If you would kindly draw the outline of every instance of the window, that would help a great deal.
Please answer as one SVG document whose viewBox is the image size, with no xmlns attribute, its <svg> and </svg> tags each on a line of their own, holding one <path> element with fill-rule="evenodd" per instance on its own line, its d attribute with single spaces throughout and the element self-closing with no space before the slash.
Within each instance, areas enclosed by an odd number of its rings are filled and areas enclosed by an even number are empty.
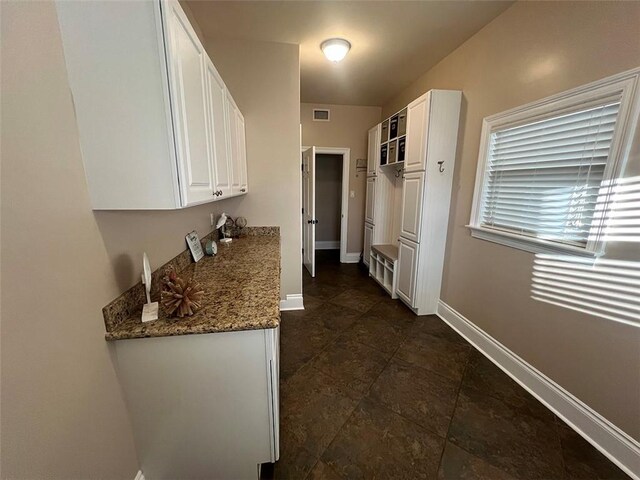
<svg viewBox="0 0 640 480">
<path fill-rule="evenodd" d="M 620 174 L 629 149 L 638 115 L 638 79 L 640 68 L 484 119 L 470 228 L 473 236 L 533 252 L 565 251 L 596 256 L 603 252 L 603 219 L 601 214 L 610 200 L 612 182 Z"/>
</svg>

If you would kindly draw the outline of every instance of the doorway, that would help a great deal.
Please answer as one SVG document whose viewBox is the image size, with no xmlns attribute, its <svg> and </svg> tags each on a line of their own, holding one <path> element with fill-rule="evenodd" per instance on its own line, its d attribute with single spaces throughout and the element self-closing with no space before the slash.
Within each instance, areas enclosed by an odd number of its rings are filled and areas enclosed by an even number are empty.
<svg viewBox="0 0 640 480">
<path fill-rule="evenodd" d="M 303 264 L 311 276 L 315 277 L 315 270 L 316 250 L 340 249 L 340 263 L 347 263 L 347 244 L 349 169 L 350 148 L 322 147 L 312 147 L 302 147 L 302 195 L 303 201 L 302 216 Z"/>
</svg>

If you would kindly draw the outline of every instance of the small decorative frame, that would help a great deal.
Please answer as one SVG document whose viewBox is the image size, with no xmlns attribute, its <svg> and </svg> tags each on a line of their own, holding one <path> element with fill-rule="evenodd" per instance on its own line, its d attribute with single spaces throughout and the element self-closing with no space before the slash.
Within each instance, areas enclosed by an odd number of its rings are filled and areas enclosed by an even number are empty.
<svg viewBox="0 0 640 480">
<path fill-rule="evenodd" d="M 197 262 L 204 257 L 204 252 L 203 252 L 201 243 L 198 236 L 197 232 L 195 230 L 187 234 L 185 238 L 192 255 L 195 262 Z"/>
</svg>

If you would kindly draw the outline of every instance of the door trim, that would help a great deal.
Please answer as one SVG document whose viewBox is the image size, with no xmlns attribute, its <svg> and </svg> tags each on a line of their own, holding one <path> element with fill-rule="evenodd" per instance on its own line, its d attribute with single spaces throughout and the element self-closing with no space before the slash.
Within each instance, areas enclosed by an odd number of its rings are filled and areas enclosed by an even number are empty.
<svg viewBox="0 0 640 480">
<path fill-rule="evenodd" d="M 349 176 L 350 154 L 350 148 L 336 147 L 321 147 L 315 146 L 315 154 L 333 154 L 342 155 L 342 161 L 343 165 L 342 174 L 342 189 L 341 212 L 340 256 L 340 263 L 352 263 L 348 260 L 351 258 L 347 252 L 348 213 L 349 191 Z M 302 146 L 303 152 L 308 147 Z"/>
</svg>

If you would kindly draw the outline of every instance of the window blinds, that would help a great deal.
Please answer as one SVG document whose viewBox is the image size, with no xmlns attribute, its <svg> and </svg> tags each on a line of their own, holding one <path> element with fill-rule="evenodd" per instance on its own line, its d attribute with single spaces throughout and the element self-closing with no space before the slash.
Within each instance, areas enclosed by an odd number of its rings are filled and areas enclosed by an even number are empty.
<svg viewBox="0 0 640 480">
<path fill-rule="evenodd" d="M 581 109 L 522 125 L 496 130 L 491 133 L 487 162 L 487 169 L 482 196 L 481 223 L 483 227 L 586 248 L 591 229 L 596 229 L 594 215 L 614 133 L 620 104 L 620 99 L 608 99 Z"/>
</svg>

